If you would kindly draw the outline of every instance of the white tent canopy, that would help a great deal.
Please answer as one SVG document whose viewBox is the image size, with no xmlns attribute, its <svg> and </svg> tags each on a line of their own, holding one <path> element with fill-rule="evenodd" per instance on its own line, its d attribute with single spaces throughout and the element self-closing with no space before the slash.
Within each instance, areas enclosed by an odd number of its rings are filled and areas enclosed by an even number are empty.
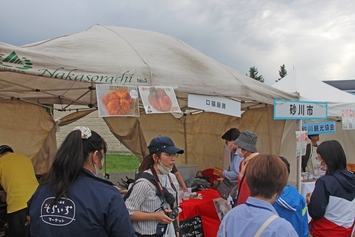
<svg viewBox="0 0 355 237">
<path fill-rule="evenodd" d="M 341 109 L 344 108 L 355 108 L 355 96 L 346 92 L 340 90 L 306 74 L 301 70 L 295 69 L 292 71 L 278 82 L 272 85 L 273 87 L 281 90 L 287 92 L 298 92 L 300 96 L 299 101 L 328 102 L 328 116 L 332 116 L 341 117 L 342 114 Z"/>
<path fill-rule="evenodd" d="M 241 72 L 221 64 L 176 38 L 154 32 L 127 28 L 94 25 L 86 31 L 19 47 L 0 43 L 0 98 L 9 99 L 13 97 L 27 101 L 52 104 L 61 104 L 96 105 L 96 96 L 93 91 L 95 83 L 116 83 L 128 85 L 174 86 L 181 92 L 230 97 L 240 100 L 273 104 L 273 99 L 297 99 L 297 95 L 288 94 L 251 79 Z M 251 105 L 246 103 L 244 107 Z"/>
<path fill-rule="evenodd" d="M 63 104 L 63 110 L 69 110 L 73 104 L 80 106 L 83 110 L 96 107 L 95 84 L 100 83 L 117 83 L 123 85 L 152 86 L 174 86 L 182 112 L 187 110 L 188 93 L 224 97 L 242 102 L 242 110 L 246 111 L 241 118 L 212 113 L 203 113 L 182 117 L 177 119 L 169 114 L 145 114 L 142 108 L 140 118 L 132 117 L 112 117 L 104 119 L 113 134 L 137 156 L 143 157 L 146 147 L 146 142 L 158 135 L 166 135 L 172 138 L 176 146 L 184 148 L 185 152 L 178 164 L 198 164 L 200 169 L 209 167 L 222 166 L 223 145 L 222 134 L 232 127 L 251 130 L 259 135 L 258 147 L 260 152 L 278 154 L 284 122 L 273 120 L 273 99 L 298 100 L 298 94 L 284 92 L 250 78 L 243 73 L 221 64 L 176 38 L 150 31 L 99 25 L 95 25 L 85 31 L 19 47 L 0 42 L 0 113 L 6 110 L 8 116 L 0 116 L 0 144 L 8 144 L 33 159 L 40 157 L 44 159 L 52 156 L 55 147 L 48 148 L 49 144 L 55 144 L 55 123 L 47 114 L 43 119 L 47 121 L 45 129 L 42 121 L 34 119 L 26 122 L 33 122 L 24 128 L 17 126 L 24 120 L 28 119 L 27 112 L 19 115 L 19 108 L 27 107 L 24 102 L 39 104 Z M 65 124 L 86 115 L 85 110 L 67 119 Z"/>
<path fill-rule="evenodd" d="M 324 102 L 328 102 L 328 120 L 330 116 L 331 120 L 336 122 L 336 133 L 331 133 L 321 134 L 319 143 L 325 140 L 335 139 L 341 143 L 346 153 L 348 162 L 351 163 L 355 162 L 355 149 L 353 142 L 355 139 L 355 134 L 353 130 L 346 131 L 342 130 L 341 122 L 342 108 L 351 108 L 355 109 L 355 96 L 331 86 L 313 77 L 308 75 L 299 69 L 295 69 L 286 76 L 271 86 L 287 92 L 295 92 L 299 93 L 299 101 Z M 296 152 L 296 139 L 295 132 L 297 128 L 295 120 L 286 120 L 282 141 L 280 149 L 280 155 L 287 157 L 294 157 Z M 323 122 L 327 120 L 303 120 L 302 123 Z M 297 167 L 296 159 L 292 159 L 291 167 Z M 291 171 L 291 180 L 296 180 L 296 173 Z"/>
</svg>

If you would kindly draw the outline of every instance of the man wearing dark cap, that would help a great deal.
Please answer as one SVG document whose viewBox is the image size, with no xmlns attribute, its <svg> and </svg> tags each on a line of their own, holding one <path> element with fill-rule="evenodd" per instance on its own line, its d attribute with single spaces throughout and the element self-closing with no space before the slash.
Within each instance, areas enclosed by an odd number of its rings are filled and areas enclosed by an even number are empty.
<svg viewBox="0 0 355 237">
<path fill-rule="evenodd" d="M 245 158 L 244 159 L 240 165 L 240 169 L 238 183 L 238 188 L 237 205 L 244 204 L 250 195 L 250 192 L 245 180 L 245 176 L 244 176 L 247 166 L 248 162 L 258 154 L 256 145 L 258 137 L 257 134 L 254 133 L 248 130 L 244 130 L 236 140 L 235 139 L 234 145 L 239 147 L 237 148 L 238 156 Z"/>
<path fill-rule="evenodd" d="M 225 143 L 229 152 L 232 153 L 231 166 L 230 164 L 229 170 L 224 170 L 222 174 L 220 176 L 223 178 L 227 178 L 231 183 L 235 183 L 235 185 L 237 185 L 239 173 L 239 168 L 241 161 L 242 163 L 243 158 L 239 157 L 237 153 L 237 148 L 239 148 L 232 143 L 239 137 L 240 133 L 240 131 L 236 128 L 232 128 L 226 132 L 221 138 L 225 140 Z"/>
<path fill-rule="evenodd" d="M 28 212 L 27 203 L 35 191 L 38 185 L 32 162 L 27 156 L 20 154 L 14 153 L 12 147 L 3 144 L 0 148 L 0 183 L 7 195 L 6 199 L 7 207 L 7 218 L 9 229 L 7 236 L 29 236 L 29 228 L 26 228 L 26 217 Z"/>
</svg>

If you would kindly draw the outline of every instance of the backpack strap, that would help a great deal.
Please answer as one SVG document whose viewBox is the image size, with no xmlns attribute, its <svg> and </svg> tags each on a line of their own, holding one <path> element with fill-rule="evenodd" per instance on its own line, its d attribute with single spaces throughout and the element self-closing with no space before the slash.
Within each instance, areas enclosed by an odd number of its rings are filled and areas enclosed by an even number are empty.
<svg viewBox="0 0 355 237">
<path fill-rule="evenodd" d="M 238 200 L 240 195 L 240 191 L 245 177 L 245 174 L 242 178 L 239 186 L 238 189 L 237 197 L 235 202 L 235 206 L 237 206 Z"/>
<path fill-rule="evenodd" d="M 151 186 L 152 189 L 156 191 L 156 186 L 151 183 L 151 181 L 150 181 L 145 178 L 140 178 L 138 179 L 137 179 L 135 183 L 137 183 L 141 181 L 143 181 L 147 183 Z"/>
<path fill-rule="evenodd" d="M 128 199 L 133 189 L 134 185 L 140 181 L 144 181 L 148 183 L 153 189 L 154 190 L 155 190 L 157 195 L 159 196 L 161 195 L 159 190 L 158 185 L 155 181 L 154 177 L 150 174 L 146 172 L 142 172 L 144 173 L 140 173 L 137 177 L 137 180 L 135 182 L 125 195 L 124 195 L 123 199 L 125 202 L 127 198 Z"/>
<path fill-rule="evenodd" d="M 229 215 L 230 211 L 229 211 L 224 218 L 223 232 L 223 237 L 225 237 L 226 233 L 225 229 L 226 227 L 225 228 L 226 224 L 226 220 L 228 215 Z"/>
<path fill-rule="evenodd" d="M 268 225 L 274 220 L 280 216 L 274 215 L 272 215 L 271 217 L 266 220 L 257 232 L 254 237 L 259 237 Z"/>
</svg>

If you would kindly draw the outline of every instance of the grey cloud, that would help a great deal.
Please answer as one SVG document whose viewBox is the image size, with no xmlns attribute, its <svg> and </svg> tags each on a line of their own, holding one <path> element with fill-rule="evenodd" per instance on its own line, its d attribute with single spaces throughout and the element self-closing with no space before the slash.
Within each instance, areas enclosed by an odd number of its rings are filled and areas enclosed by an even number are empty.
<svg viewBox="0 0 355 237">
<path fill-rule="evenodd" d="M 97 1 L 92 0 L 60 1 L 21 0 L 17 1 L 7 1 L 2 7 L 1 22 L 7 22 L 0 25 L 0 41 L 18 46 L 85 30 L 95 23 L 100 24 L 135 28 L 149 30 L 173 36 L 189 44 L 209 56 L 224 64 L 235 68 L 246 74 L 251 66 L 256 66 L 261 74 L 266 78 L 266 83 L 271 84 L 278 78 L 279 65 L 286 64 L 286 70 L 292 70 L 293 65 L 320 79 L 327 79 L 331 78 L 346 79 L 354 78 L 355 70 L 352 66 L 355 59 L 354 55 L 355 17 L 352 11 L 355 7 L 355 2 L 349 0 L 339 1 L 308 1 L 304 0 L 290 1 L 275 0 L 271 1 L 245 0 L 240 1 L 230 0 L 221 1 L 213 0 L 134 0 L 127 0 L 117 1 L 113 0 Z"/>
</svg>

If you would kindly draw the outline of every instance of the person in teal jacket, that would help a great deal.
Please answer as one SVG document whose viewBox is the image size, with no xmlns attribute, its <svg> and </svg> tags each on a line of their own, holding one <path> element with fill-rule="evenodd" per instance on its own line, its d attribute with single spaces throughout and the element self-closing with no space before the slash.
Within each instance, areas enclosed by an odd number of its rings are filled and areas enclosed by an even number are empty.
<svg viewBox="0 0 355 237">
<path fill-rule="evenodd" d="M 291 223 L 299 236 L 302 237 L 308 237 L 309 233 L 308 225 L 307 208 L 305 198 L 299 194 L 298 190 L 293 186 L 287 185 L 284 189 L 282 194 L 277 198 L 273 205 L 279 216 L 285 219 Z M 290 173 L 290 165 L 286 158 L 280 157 L 285 163 L 288 169 L 288 173 Z"/>
</svg>

